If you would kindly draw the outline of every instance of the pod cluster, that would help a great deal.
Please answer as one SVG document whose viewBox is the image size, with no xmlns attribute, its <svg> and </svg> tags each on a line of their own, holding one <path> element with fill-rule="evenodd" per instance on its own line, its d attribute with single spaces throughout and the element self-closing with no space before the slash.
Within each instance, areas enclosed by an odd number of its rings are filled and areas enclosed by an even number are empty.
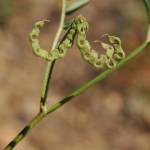
<svg viewBox="0 0 150 150">
<path fill-rule="evenodd" d="M 42 21 L 36 22 L 30 34 L 30 39 L 32 46 L 33 53 L 38 56 L 48 61 L 52 61 L 60 58 L 64 58 L 70 48 L 73 46 L 74 40 L 76 40 L 76 44 L 80 52 L 83 59 L 94 67 L 98 69 L 105 68 L 114 68 L 117 64 L 119 62 L 123 59 L 125 58 L 125 53 L 121 45 L 121 41 L 118 37 L 107 35 L 106 34 L 107 39 L 107 43 L 103 42 L 101 42 L 101 46 L 106 50 L 105 54 L 99 54 L 93 49 L 92 48 L 89 42 L 86 37 L 87 32 L 89 27 L 87 20 L 81 15 L 77 17 L 76 17 L 69 26 L 67 31 L 64 37 L 60 43 L 59 43 L 57 48 L 49 52 L 41 48 L 39 42 L 39 36 L 41 28 L 43 27 L 46 21 Z"/>
</svg>

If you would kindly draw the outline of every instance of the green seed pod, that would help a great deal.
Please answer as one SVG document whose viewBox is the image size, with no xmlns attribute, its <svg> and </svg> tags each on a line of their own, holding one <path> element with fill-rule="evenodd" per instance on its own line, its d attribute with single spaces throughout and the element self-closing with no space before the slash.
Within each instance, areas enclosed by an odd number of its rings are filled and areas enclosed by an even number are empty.
<svg viewBox="0 0 150 150">
<path fill-rule="evenodd" d="M 76 43 L 79 50 L 83 59 L 94 67 L 98 69 L 107 68 L 112 68 L 116 67 L 117 63 L 121 61 L 121 60 L 125 58 L 125 54 L 121 46 L 121 41 L 118 37 L 107 35 L 107 43 L 102 42 L 101 45 L 106 51 L 106 53 L 104 54 L 99 54 L 93 49 L 92 48 L 89 42 L 86 37 L 86 34 L 88 30 L 89 26 L 87 20 L 81 15 L 72 20 L 74 21 L 67 27 L 68 31 L 66 33 L 64 37 L 58 46 L 57 49 L 55 49 L 49 53 L 45 50 L 41 48 L 39 42 L 38 37 L 39 39 L 40 30 L 44 25 L 45 21 L 40 21 L 36 23 L 35 24 L 31 33 L 30 34 L 30 39 L 32 46 L 33 53 L 38 56 L 46 60 L 51 61 L 61 58 L 64 58 L 68 51 L 72 46 L 74 42 L 75 37 L 76 35 Z"/>
<path fill-rule="evenodd" d="M 44 59 L 49 61 L 52 60 L 48 52 L 40 47 L 39 41 L 38 37 L 39 39 L 40 30 L 44 25 L 46 21 L 39 21 L 35 23 L 33 27 L 32 31 L 29 36 L 30 42 L 31 40 L 32 50 L 35 55 L 40 57 Z"/>
</svg>

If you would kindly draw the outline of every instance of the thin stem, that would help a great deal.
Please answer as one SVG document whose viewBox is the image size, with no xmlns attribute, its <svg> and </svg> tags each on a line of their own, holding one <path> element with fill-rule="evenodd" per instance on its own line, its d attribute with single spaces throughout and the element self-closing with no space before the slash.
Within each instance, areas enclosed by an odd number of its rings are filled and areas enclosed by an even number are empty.
<svg viewBox="0 0 150 150">
<path fill-rule="evenodd" d="M 78 89 L 73 92 L 69 95 L 63 98 L 62 100 L 51 106 L 47 109 L 43 109 L 46 111 L 42 111 L 37 114 L 25 127 L 4 149 L 5 150 L 12 150 L 27 134 L 43 119 L 49 114 L 55 111 L 60 108 L 65 104 L 81 94 L 91 87 L 104 79 L 108 76 L 113 72 L 116 71 L 127 64 L 143 51 L 150 45 L 150 25 L 149 25 L 147 38 L 145 42 L 139 47 L 134 50 L 122 61 L 118 64 L 116 68 L 107 70 L 102 73 L 92 80 L 83 85 Z M 53 68 L 54 61 L 51 65 L 51 63 L 48 63 L 47 67 L 48 69 L 46 70 L 43 87 L 45 89 L 43 93 L 43 97 L 46 99 L 42 99 L 43 103 L 41 104 L 45 104 L 45 103 L 47 96 L 47 92 L 48 86 Z M 61 32 L 61 30 L 59 30 L 57 35 L 55 36 L 58 37 L 54 39 L 57 41 L 59 38 L 59 32 Z M 57 42 L 54 42 L 56 45 L 53 46 L 54 48 L 57 44 Z M 144 2 L 148 2 L 148 0 L 143 0 Z M 65 3 L 65 0 L 62 1 Z M 45 105 L 41 105 L 44 106 L 46 106 Z"/>
<path fill-rule="evenodd" d="M 109 69 L 105 71 L 96 77 L 80 87 L 80 88 L 76 90 L 69 95 L 65 97 L 60 101 L 53 105 L 49 107 L 46 113 L 47 114 L 48 114 L 55 111 L 56 110 L 61 107 L 66 103 L 70 101 L 74 98 L 80 95 L 84 92 L 88 90 L 90 88 L 104 79 L 109 76 L 112 72 L 116 71 L 122 67 L 127 64 L 143 51 L 150 45 L 150 43 L 146 42 L 144 42 L 140 47 L 136 48 L 133 52 L 128 55 L 128 57 L 119 63 L 116 68 L 112 69 Z"/>
<path fill-rule="evenodd" d="M 150 42 L 150 26 L 149 24 L 148 28 L 147 39 L 146 37 L 147 42 Z"/>
<path fill-rule="evenodd" d="M 144 2 L 147 13 L 149 24 L 150 22 L 150 0 L 143 0 L 143 2 Z"/>
<path fill-rule="evenodd" d="M 150 45 L 150 43 L 146 41 L 141 46 L 137 48 L 132 52 L 128 55 L 128 57 L 119 63 L 116 68 L 107 70 L 102 73 L 92 80 L 83 85 L 78 89 L 73 92 L 69 95 L 63 98 L 62 100 L 51 106 L 44 112 L 39 113 L 37 116 L 35 116 L 33 120 L 17 135 L 8 145 L 4 150 L 11 150 L 24 138 L 27 133 L 33 128 L 43 119 L 49 114 L 55 111 L 60 108 L 65 104 L 70 101 L 74 98 L 78 96 L 84 92 L 88 89 L 104 79 L 108 76 L 113 72 L 116 71 L 128 63 L 132 60 L 143 51 Z"/>
<path fill-rule="evenodd" d="M 42 86 L 41 94 L 40 109 L 41 112 L 46 111 L 46 102 L 48 93 L 49 85 L 51 78 L 53 70 L 55 63 L 55 61 L 51 61 L 53 62 L 48 62 L 47 66 L 46 67 L 45 73 Z M 64 26 L 65 16 L 66 4 L 66 0 L 62 0 L 62 7 L 61 18 L 59 28 L 56 34 L 53 44 L 51 49 L 54 50 L 57 46 L 58 41 Z"/>
<path fill-rule="evenodd" d="M 33 130 L 31 129 L 35 127 L 35 125 L 37 125 L 44 117 L 44 113 L 38 113 L 28 124 L 14 139 L 8 144 L 4 150 L 12 150 L 25 136 L 31 131 L 29 130 Z"/>
</svg>

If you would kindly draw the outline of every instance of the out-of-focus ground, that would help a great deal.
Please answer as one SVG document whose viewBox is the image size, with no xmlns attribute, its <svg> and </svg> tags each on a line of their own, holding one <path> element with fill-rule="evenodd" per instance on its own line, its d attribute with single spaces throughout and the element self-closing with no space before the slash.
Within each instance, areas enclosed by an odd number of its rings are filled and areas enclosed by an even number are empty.
<svg viewBox="0 0 150 150">
<path fill-rule="evenodd" d="M 150 52 L 150 47 L 144 53 L 122 69 L 114 73 L 106 79 L 83 94 L 79 97 L 51 115 L 50 115 L 35 128 L 15 149 L 18 150 L 106 150 L 150 150 Z M 59 16 L 59 12 L 55 4 L 50 0 L 28 0 L 24 1 L 18 0 L 0 0 L 1 21 L 0 30 L 0 148 L 1 150 L 26 124 L 36 114 L 39 109 L 40 88 L 46 63 L 42 60 L 34 56 L 31 51 L 31 46 L 28 40 L 28 35 L 32 28 L 33 23 L 38 20 L 45 19 L 50 19 L 51 21 L 42 31 L 40 38 L 41 44 L 44 48 L 50 48 L 54 36 L 58 26 Z M 88 34 L 88 38 L 91 42 L 94 48 L 101 52 L 99 44 L 92 42 L 99 39 L 105 33 L 113 34 L 121 37 L 124 48 L 128 54 L 141 43 L 145 38 L 147 26 L 146 16 L 142 0 L 91 0 L 90 4 L 74 15 L 83 14 L 87 18 L 90 24 L 90 29 Z M 87 81 L 95 77 L 100 72 L 95 70 L 81 59 L 76 47 L 74 47 L 64 59 L 58 61 L 54 70 L 52 84 L 49 93 L 49 102 L 50 104 L 55 102 L 68 93 L 69 93 Z M 7 9 L 1 9 L 7 6 Z"/>
</svg>

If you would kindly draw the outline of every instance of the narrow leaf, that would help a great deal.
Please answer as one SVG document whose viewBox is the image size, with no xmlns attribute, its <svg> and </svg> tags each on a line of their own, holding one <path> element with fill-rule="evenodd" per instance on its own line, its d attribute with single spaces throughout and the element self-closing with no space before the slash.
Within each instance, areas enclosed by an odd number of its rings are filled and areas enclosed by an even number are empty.
<svg viewBox="0 0 150 150">
<path fill-rule="evenodd" d="M 68 15 L 74 12 L 83 7 L 89 3 L 89 0 L 74 0 L 72 3 L 67 6 L 66 11 L 67 16 Z"/>
</svg>

